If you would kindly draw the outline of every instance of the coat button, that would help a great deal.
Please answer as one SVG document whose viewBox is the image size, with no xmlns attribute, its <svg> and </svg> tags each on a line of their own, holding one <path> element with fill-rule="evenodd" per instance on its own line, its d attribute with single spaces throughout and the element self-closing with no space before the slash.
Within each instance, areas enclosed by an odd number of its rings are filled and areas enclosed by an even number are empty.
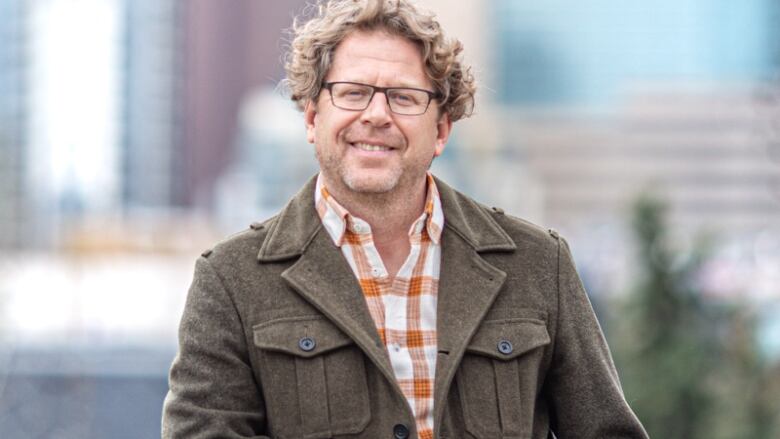
<svg viewBox="0 0 780 439">
<path fill-rule="evenodd" d="M 393 435 L 394 439 L 406 439 L 408 438 L 410 433 L 408 428 L 406 425 L 402 424 L 396 424 L 393 428 Z"/>
<path fill-rule="evenodd" d="M 506 340 L 500 340 L 498 344 L 498 350 L 503 354 L 507 355 L 512 353 L 513 351 L 513 347 L 510 341 Z"/>
<path fill-rule="evenodd" d="M 315 347 L 316 343 L 314 339 L 310 337 L 304 337 L 300 339 L 298 344 L 300 349 L 306 352 L 312 351 Z"/>
</svg>

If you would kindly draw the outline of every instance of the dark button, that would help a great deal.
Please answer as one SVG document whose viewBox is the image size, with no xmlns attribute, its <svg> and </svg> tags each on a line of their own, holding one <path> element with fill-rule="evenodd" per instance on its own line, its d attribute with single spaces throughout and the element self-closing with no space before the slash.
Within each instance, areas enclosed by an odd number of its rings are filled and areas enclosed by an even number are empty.
<svg viewBox="0 0 780 439">
<path fill-rule="evenodd" d="M 513 347 L 510 341 L 506 340 L 500 340 L 498 344 L 498 350 L 503 354 L 507 355 L 512 353 L 513 349 Z"/>
<path fill-rule="evenodd" d="M 393 428 L 393 435 L 394 439 L 406 439 L 408 438 L 410 433 L 408 428 L 406 425 L 402 424 L 396 424 Z"/>
<path fill-rule="evenodd" d="M 301 350 L 308 352 L 313 350 L 315 348 L 316 344 L 315 340 L 313 338 L 309 337 L 304 337 L 300 339 L 298 344 Z"/>
</svg>

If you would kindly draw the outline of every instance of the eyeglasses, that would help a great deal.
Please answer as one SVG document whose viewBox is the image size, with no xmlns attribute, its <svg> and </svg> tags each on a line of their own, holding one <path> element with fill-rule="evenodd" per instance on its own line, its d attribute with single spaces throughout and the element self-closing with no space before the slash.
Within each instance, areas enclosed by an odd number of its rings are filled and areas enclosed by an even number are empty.
<svg viewBox="0 0 780 439">
<path fill-rule="evenodd" d="M 432 99 L 440 99 L 440 94 L 422 89 L 402 87 L 379 87 L 366 84 L 350 82 L 323 82 L 323 88 L 329 90 L 332 103 L 337 108 L 353 111 L 362 111 L 366 109 L 377 92 L 383 93 L 390 109 L 393 113 L 401 115 L 421 115 L 425 113 Z"/>
</svg>

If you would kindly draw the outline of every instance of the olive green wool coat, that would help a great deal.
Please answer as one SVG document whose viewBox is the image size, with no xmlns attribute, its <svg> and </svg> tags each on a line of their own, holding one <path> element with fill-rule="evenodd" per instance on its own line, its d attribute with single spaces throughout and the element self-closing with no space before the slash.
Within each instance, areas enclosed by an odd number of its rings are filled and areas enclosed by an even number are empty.
<svg viewBox="0 0 780 439">
<path fill-rule="evenodd" d="M 417 437 L 412 411 L 394 378 L 389 357 L 370 316 L 361 289 L 344 257 L 322 226 L 314 207 L 314 179 L 276 216 L 222 242 L 199 258 L 180 326 L 179 351 L 170 371 L 170 390 L 164 403 L 162 433 L 163 438 L 259 438 L 296 439 Z M 648 437 L 624 399 L 610 353 L 574 266 L 566 242 L 555 233 L 480 205 L 437 180 L 445 216 L 437 310 L 438 353 L 434 391 L 434 430 L 437 438 L 469 438 L 540 439 L 554 437 L 568 439 L 643 438 Z"/>
</svg>

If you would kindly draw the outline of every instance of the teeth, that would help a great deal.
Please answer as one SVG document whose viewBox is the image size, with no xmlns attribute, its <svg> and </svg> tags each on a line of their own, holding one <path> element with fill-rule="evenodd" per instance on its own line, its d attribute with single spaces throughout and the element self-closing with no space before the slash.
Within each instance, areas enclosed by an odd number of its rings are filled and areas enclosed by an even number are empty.
<svg viewBox="0 0 780 439">
<path fill-rule="evenodd" d="M 366 151 L 387 151 L 391 149 L 388 147 L 383 146 L 373 145 L 362 143 L 356 143 L 353 145 L 360 149 Z"/>
</svg>

